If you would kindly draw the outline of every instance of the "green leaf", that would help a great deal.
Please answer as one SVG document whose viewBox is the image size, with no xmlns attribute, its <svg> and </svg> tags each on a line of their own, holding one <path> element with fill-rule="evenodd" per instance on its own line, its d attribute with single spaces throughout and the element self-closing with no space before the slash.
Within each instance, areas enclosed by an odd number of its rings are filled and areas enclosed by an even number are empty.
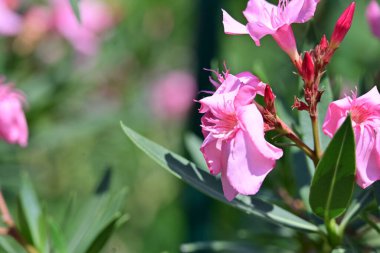
<svg viewBox="0 0 380 253">
<path fill-rule="evenodd" d="M 18 243 L 12 238 L 8 236 L 0 236 L 0 252 L 9 253 L 27 253 L 22 247 L 19 243 Z"/>
<path fill-rule="evenodd" d="M 221 182 L 215 177 L 199 169 L 192 163 L 182 157 L 143 137 L 121 123 L 122 128 L 127 136 L 144 152 L 161 166 L 172 174 L 209 196 L 231 206 L 232 206 L 245 212 L 259 217 L 276 224 L 285 226 L 300 230 L 311 232 L 317 232 L 319 228 L 314 225 L 273 204 L 264 201 L 257 198 L 245 196 L 237 196 L 233 201 L 229 202 L 225 199 L 221 186 Z"/>
<path fill-rule="evenodd" d="M 202 141 L 198 136 L 193 133 L 188 132 L 185 136 L 185 144 L 186 148 L 194 162 L 199 168 L 207 172 L 208 172 L 208 168 L 204 158 L 201 151 L 200 150 L 201 144 L 202 146 Z"/>
<path fill-rule="evenodd" d="M 78 0 L 70 0 L 70 4 L 74 13 L 76 17 L 78 22 L 81 23 L 81 19 L 79 7 L 78 2 Z"/>
<path fill-rule="evenodd" d="M 126 220 L 121 220 L 123 219 L 122 215 L 119 213 L 115 215 L 115 218 L 110 221 L 103 229 L 93 241 L 86 253 L 96 253 L 100 252 L 107 242 L 115 230 L 117 228 L 125 222 L 126 222 Z"/>
<path fill-rule="evenodd" d="M 51 248 L 55 250 L 53 251 L 56 253 L 67 253 L 67 246 L 66 248 L 67 243 L 64 237 L 63 233 L 53 219 L 49 217 L 47 220 L 49 227 L 49 231 Z"/>
<path fill-rule="evenodd" d="M 19 199 L 19 214 L 21 231 L 25 237 L 31 240 L 30 243 L 36 247 L 40 252 L 49 252 L 48 247 L 48 240 L 47 235 L 45 218 L 42 212 L 40 205 L 33 187 L 31 182 L 29 178 L 26 174 L 22 174 L 22 179 L 20 192 Z"/>
<path fill-rule="evenodd" d="M 369 190 L 368 190 L 361 192 L 361 193 L 358 197 L 353 200 L 351 204 L 348 208 L 340 224 L 340 227 L 344 228 L 356 215 L 372 201 L 372 192 Z"/>
<path fill-rule="evenodd" d="M 378 181 L 374 183 L 373 190 L 376 201 L 378 207 L 379 213 L 380 211 L 380 181 Z"/>
<path fill-rule="evenodd" d="M 346 209 L 350 202 L 354 186 L 356 161 L 355 160 L 355 146 L 353 130 L 350 116 L 348 116 L 344 123 L 336 133 L 325 152 L 317 167 L 312 183 L 310 191 L 310 204 L 315 214 L 322 217 L 326 220 L 329 220 L 341 215 Z"/>
<path fill-rule="evenodd" d="M 99 195 L 92 196 L 91 198 L 83 202 L 77 207 L 73 207 L 76 213 L 68 217 L 66 221 L 68 223 L 68 227 L 64 231 L 65 238 L 67 238 L 68 246 L 68 252 L 85 253 L 91 246 L 94 242 L 103 232 L 115 219 L 115 217 L 120 216 L 120 210 L 124 201 L 126 190 L 122 190 L 116 195 L 109 192 Z"/>
</svg>

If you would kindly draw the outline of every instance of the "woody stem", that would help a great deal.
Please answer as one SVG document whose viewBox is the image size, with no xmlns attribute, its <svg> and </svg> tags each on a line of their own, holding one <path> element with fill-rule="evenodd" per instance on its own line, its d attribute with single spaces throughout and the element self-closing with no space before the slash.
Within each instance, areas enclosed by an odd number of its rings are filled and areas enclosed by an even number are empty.
<svg viewBox="0 0 380 253">
<path fill-rule="evenodd" d="M 279 125 L 279 130 L 283 132 L 285 136 L 291 140 L 313 161 L 315 165 L 317 164 L 319 160 L 315 152 L 300 139 L 279 117 L 277 117 L 277 122 Z"/>
</svg>

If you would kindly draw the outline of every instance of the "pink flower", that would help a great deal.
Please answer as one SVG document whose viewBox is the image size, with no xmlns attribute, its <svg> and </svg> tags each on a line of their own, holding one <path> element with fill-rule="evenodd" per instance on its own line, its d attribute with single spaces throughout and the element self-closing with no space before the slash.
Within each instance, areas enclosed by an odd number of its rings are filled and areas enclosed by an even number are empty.
<svg viewBox="0 0 380 253">
<path fill-rule="evenodd" d="M 0 86 L 0 138 L 11 144 L 18 144 L 23 147 L 27 146 L 28 138 L 28 128 L 27 124 L 23 110 L 23 105 L 25 101 L 24 95 L 19 91 L 12 88 L 12 86 L 1 83 Z"/>
<path fill-rule="evenodd" d="M 376 0 L 372 0 L 368 6 L 366 10 L 366 14 L 367 20 L 370 26 L 372 32 L 376 37 L 380 38 L 380 6 L 377 2 Z"/>
<path fill-rule="evenodd" d="M 3 36 L 13 36 L 17 34 L 20 30 L 21 28 L 22 20 L 20 16 L 12 9 L 16 3 L 13 1 L 8 1 L 0 0 L 0 35 Z"/>
<path fill-rule="evenodd" d="M 151 103 L 153 111 L 158 117 L 166 119 L 170 118 L 175 119 L 180 118 L 184 118 L 193 104 L 193 100 L 196 94 L 197 85 L 194 77 L 190 73 L 183 71 L 173 71 L 168 73 L 159 79 L 154 85 L 152 90 L 152 94 Z"/>
<path fill-rule="evenodd" d="M 335 101 L 330 104 L 327 113 L 323 126 L 324 133 L 330 137 L 332 137 L 344 121 L 349 112 L 351 115 L 353 128 L 354 130 L 356 146 L 356 165 L 357 169 L 356 180 L 359 186 L 363 188 L 367 187 L 380 178 L 380 94 L 375 86 L 371 91 L 360 97 L 356 98 L 355 93 L 352 97 L 348 97 Z"/>
<path fill-rule="evenodd" d="M 293 61 L 297 61 L 299 57 L 293 32 L 291 26 L 292 23 L 305 23 L 313 17 L 319 0 L 280 0 L 277 7 L 263 0 L 249 0 L 247 7 L 243 13 L 249 23 L 245 26 L 233 19 L 228 13 L 223 10 L 223 20 L 225 33 L 230 34 L 249 34 L 257 45 L 260 46 L 260 39 L 267 35 L 271 35 L 282 49 L 288 54 Z"/>
<path fill-rule="evenodd" d="M 235 76 L 227 73 L 225 79 L 213 95 L 200 100 L 201 105 L 200 112 L 205 114 L 202 118 L 202 128 L 205 139 L 201 147 L 202 152 L 209 168 L 210 172 L 215 175 L 221 173 L 223 189 L 226 199 L 230 201 L 239 193 L 246 195 L 256 194 L 266 176 L 275 166 L 276 160 L 282 156 L 282 150 L 272 145 L 265 140 L 264 135 L 264 124 L 262 116 L 255 104 L 251 104 L 257 93 L 263 96 L 266 85 L 260 82 L 258 78 L 249 73 L 245 72 Z"/>
<path fill-rule="evenodd" d="M 75 16 L 68 0 L 51 0 L 53 4 L 53 16 L 55 29 L 65 38 L 68 40 L 77 51 L 85 55 L 92 55 L 96 53 L 99 46 L 101 35 L 104 32 L 112 26 L 114 22 L 110 9 L 103 2 L 96 0 L 82 0 L 78 2 L 81 16 L 81 23 L 79 23 Z"/>
</svg>

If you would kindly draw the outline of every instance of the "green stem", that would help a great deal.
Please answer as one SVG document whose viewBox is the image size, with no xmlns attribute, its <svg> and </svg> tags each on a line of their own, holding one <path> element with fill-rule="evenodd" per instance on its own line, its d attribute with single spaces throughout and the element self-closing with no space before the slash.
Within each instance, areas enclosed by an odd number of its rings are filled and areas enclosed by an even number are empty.
<svg viewBox="0 0 380 253">
<path fill-rule="evenodd" d="M 341 246 L 343 238 L 343 231 L 339 229 L 339 227 L 336 222 L 335 219 L 326 219 L 325 222 L 325 224 L 327 231 L 328 240 L 330 244 L 333 249 L 338 247 Z"/>
<path fill-rule="evenodd" d="M 285 136 L 294 142 L 307 156 L 311 158 L 315 165 L 317 165 L 319 161 L 319 159 L 316 155 L 314 151 L 301 140 L 279 117 L 277 117 L 277 121 L 280 127 L 279 126 L 279 130 L 283 132 Z"/>
<path fill-rule="evenodd" d="M 315 114 L 315 116 L 311 116 L 312 127 L 314 144 L 314 152 L 319 162 L 319 160 L 322 156 L 321 141 L 320 143 L 319 129 L 318 118 Z"/>
</svg>

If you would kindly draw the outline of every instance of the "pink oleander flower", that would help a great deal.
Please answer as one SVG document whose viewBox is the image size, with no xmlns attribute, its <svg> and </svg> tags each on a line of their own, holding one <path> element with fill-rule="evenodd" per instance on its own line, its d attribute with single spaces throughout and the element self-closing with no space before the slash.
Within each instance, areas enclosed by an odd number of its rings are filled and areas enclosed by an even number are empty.
<svg viewBox="0 0 380 253">
<path fill-rule="evenodd" d="M 9 1 L 0 0 L 0 36 L 13 36 L 19 33 L 20 30 L 22 25 L 22 20 L 20 16 L 12 9 L 16 7 L 17 2 L 8 0 Z"/>
<path fill-rule="evenodd" d="M 372 90 L 362 96 L 357 98 L 355 93 L 352 97 L 347 97 L 333 102 L 329 105 L 326 117 L 323 126 L 324 133 L 330 137 L 332 137 L 342 124 L 349 112 L 351 115 L 355 138 L 356 146 L 356 165 L 357 169 L 356 180 L 358 185 L 364 189 L 380 178 L 380 94 L 375 86 Z"/>
<path fill-rule="evenodd" d="M 23 105 L 25 101 L 25 97 L 20 91 L 16 90 L 10 85 L 2 83 L 0 85 L 0 138 L 11 144 L 17 144 L 23 147 L 26 147 L 28 142 L 28 128 L 26 119 L 23 110 Z"/>
<path fill-rule="evenodd" d="M 376 0 L 371 0 L 371 1 L 366 10 L 366 14 L 367 20 L 370 26 L 370 28 L 372 32 L 376 37 L 380 38 L 380 6 L 377 2 Z"/>
<path fill-rule="evenodd" d="M 152 90 L 151 104 L 153 112 L 160 118 L 167 119 L 183 119 L 189 111 L 193 104 L 193 100 L 196 94 L 197 87 L 195 79 L 193 75 L 187 72 L 183 71 L 172 71 L 163 76 L 156 81 Z"/>
<path fill-rule="evenodd" d="M 257 45 L 260 46 L 260 39 L 267 35 L 271 35 L 282 49 L 288 54 L 293 61 L 298 61 L 299 57 L 293 32 L 291 26 L 292 23 L 305 23 L 313 17 L 319 0 L 280 0 L 277 6 L 271 4 L 264 0 L 249 0 L 247 7 L 243 13 L 248 22 L 245 26 L 233 19 L 228 13 L 223 10 L 223 18 L 224 30 L 226 34 L 249 34 Z"/>
<path fill-rule="evenodd" d="M 114 24 L 113 17 L 111 11 L 106 4 L 106 1 L 103 2 L 98 0 L 82 0 L 78 2 L 81 16 L 81 23 L 78 22 L 68 0 L 51 0 L 53 5 L 53 20 L 54 26 L 58 33 L 68 40 L 77 51 L 85 55 L 92 55 L 97 52 L 102 34 Z"/>
<path fill-rule="evenodd" d="M 222 82 L 221 84 L 213 95 L 200 100 L 201 105 L 200 112 L 205 114 L 202 118 L 202 129 L 205 139 L 201 147 L 201 150 L 211 173 L 215 175 L 221 173 L 222 182 L 224 194 L 227 200 L 231 201 L 237 194 L 249 195 L 256 194 L 266 176 L 275 166 L 276 160 L 282 156 L 282 150 L 272 145 L 265 140 L 264 135 L 264 125 L 263 118 L 257 107 L 252 102 L 257 94 L 264 95 L 265 85 L 256 77 L 249 73 L 245 72 L 235 76 L 227 73 L 224 79 L 219 78 Z"/>
</svg>

